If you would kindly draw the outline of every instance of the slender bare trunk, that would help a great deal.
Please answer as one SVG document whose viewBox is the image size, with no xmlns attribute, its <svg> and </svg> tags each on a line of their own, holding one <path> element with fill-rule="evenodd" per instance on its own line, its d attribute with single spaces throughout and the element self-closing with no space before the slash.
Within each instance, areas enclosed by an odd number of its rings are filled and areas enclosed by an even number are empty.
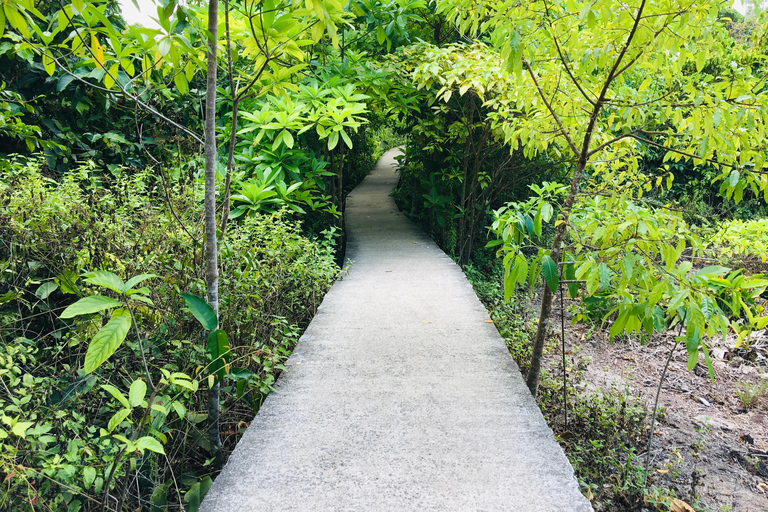
<svg viewBox="0 0 768 512">
<path fill-rule="evenodd" d="M 236 139 L 238 120 L 239 95 L 235 85 L 233 71 L 231 47 L 231 40 L 229 20 L 229 0 L 225 0 L 225 20 L 227 51 L 227 59 L 230 88 L 230 94 L 232 98 L 232 113 L 230 135 L 228 150 L 226 177 L 225 187 L 222 211 L 221 226 L 220 230 L 223 238 L 225 235 L 230 210 L 231 180 L 234 163 L 234 152 Z"/>
<path fill-rule="evenodd" d="M 539 319 L 536 334 L 533 341 L 531 364 L 527 375 L 526 384 L 534 397 L 538 387 L 541 362 L 553 299 L 553 295 L 548 286 L 543 286 L 543 293 Z M 561 258 L 562 243 L 564 239 L 569 218 L 586 166 L 586 152 L 582 152 L 582 157 L 578 160 L 568 195 L 558 218 L 560 222 L 555 229 L 555 234 L 550 255 L 555 262 L 559 262 Z M 590 142 L 586 141 L 587 148 Z"/>
<path fill-rule="evenodd" d="M 208 13 L 208 28 L 210 35 L 207 62 L 207 82 L 205 112 L 205 219 L 206 252 L 205 250 L 207 296 L 208 302 L 218 317 L 219 311 L 218 271 L 217 254 L 217 237 L 215 176 L 217 156 L 216 131 L 217 43 L 218 8 L 218 0 L 209 0 Z M 219 459 L 221 443 L 219 435 L 219 383 L 218 382 L 209 390 L 208 399 L 208 431 L 211 452 Z"/>
</svg>

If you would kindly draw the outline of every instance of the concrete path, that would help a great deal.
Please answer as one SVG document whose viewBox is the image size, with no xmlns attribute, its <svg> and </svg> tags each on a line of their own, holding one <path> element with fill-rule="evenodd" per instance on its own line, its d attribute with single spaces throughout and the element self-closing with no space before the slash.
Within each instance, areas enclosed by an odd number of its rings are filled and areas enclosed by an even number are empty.
<svg viewBox="0 0 768 512">
<path fill-rule="evenodd" d="M 201 512 L 324 511 L 472 511 L 577 512 L 593 510 L 580 493 L 573 471 L 529 393 L 511 356 L 459 267 L 399 211 L 389 194 L 398 180 L 394 168 L 396 151 L 389 151 L 347 201 L 348 257 L 352 263 L 349 273 L 330 290 L 270 394 L 205 499 Z"/>
</svg>

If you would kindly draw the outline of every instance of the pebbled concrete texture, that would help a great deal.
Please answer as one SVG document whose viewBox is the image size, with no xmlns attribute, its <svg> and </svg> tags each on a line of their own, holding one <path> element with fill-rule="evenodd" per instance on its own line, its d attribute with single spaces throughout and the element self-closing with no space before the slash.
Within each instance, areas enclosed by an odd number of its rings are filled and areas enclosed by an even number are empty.
<svg viewBox="0 0 768 512">
<path fill-rule="evenodd" d="M 389 194 L 397 183 L 395 149 L 385 154 L 370 175 L 348 196 L 346 211 L 350 272 L 332 287 L 286 365 L 285 370 L 202 503 L 201 512 L 299 511 L 492 511 L 571 512 L 593 511 L 588 501 L 580 494 L 573 470 L 538 409 L 504 343 L 459 267 L 399 211 Z"/>
</svg>

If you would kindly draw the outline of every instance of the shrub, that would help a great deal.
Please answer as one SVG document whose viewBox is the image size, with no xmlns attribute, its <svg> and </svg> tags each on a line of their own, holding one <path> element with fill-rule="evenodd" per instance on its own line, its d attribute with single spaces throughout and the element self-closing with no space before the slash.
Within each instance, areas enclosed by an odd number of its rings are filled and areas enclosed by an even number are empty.
<svg viewBox="0 0 768 512">
<path fill-rule="evenodd" d="M 39 161 L 15 162 L 0 179 L 0 478 L 4 482 L 0 500 L 1 510 L 102 510 L 114 510 L 122 504 L 133 510 L 169 504 L 178 509 L 197 502 L 212 473 L 205 434 L 207 367 L 203 332 L 183 305 L 178 293 L 205 294 L 202 257 L 201 210 L 193 178 L 180 171 L 166 192 L 158 175 L 150 170 L 107 177 L 86 164 L 58 182 L 47 177 Z M 231 227 L 222 243 L 221 326 L 228 331 L 235 358 L 222 386 L 222 428 L 227 448 L 233 444 L 244 422 L 249 422 L 325 293 L 337 275 L 331 231 L 315 241 L 303 236 L 300 224 L 283 211 L 272 215 L 257 215 Z M 77 321 L 60 318 L 61 312 L 83 295 L 112 294 L 82 279 L 84 271 L 109 270 L 124 280 L 138 274 L 156 274 L 142 283 L 152 303 L 130 302 L 135 326 L 117 351 L 93 373 L 85 374 L 82 368 L 87 345 L 104 320 L 98 313 Z"/>
</svg>

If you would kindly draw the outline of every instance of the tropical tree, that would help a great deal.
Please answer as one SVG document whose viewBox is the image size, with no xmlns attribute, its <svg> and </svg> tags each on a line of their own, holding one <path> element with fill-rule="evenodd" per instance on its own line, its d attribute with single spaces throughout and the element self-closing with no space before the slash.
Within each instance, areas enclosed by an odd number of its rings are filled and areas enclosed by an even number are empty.
<svg viewBox="0 0 768 512">
<path fill-rule="evenodd" d="M 555 222 L 553 245 L 541 256 L 546 275 L 555 272 L 563 257 L 563 247 L 573 208 L 587 173 L 600 176 L 604 183 L 637 175 L 643 147 L 654 147 L 665 151 L 664 161 L 691 160 L 694 164 L 708 162 L 718 170 L 724 193 L 738 201 L 747 187 L 768 199 L 768 176 L 765 171 L 767 98 L 761 72 L 748 62 L 733 60 L 722 24 L 715 22 L 720 5 L 706 0 L 566 1 L 499 1 L 479 4 L 472 0 L 442 0 L 438 8 L 466 34 L 490 42 L 489 55 L 498 55 L 516 78 L 515 85 L 500 102 L 496 124 L 513 150 L 520 147 L 531 157 L 546 151 L 574 159 L 571 181 Z M 533 394 L 537 390 L 540 366 L 553 298 L 553 288 L 545 285 L 527 384 Z M 514 266 L 515 258 L 507 258 L 508 265 Z"/>
</svg>

